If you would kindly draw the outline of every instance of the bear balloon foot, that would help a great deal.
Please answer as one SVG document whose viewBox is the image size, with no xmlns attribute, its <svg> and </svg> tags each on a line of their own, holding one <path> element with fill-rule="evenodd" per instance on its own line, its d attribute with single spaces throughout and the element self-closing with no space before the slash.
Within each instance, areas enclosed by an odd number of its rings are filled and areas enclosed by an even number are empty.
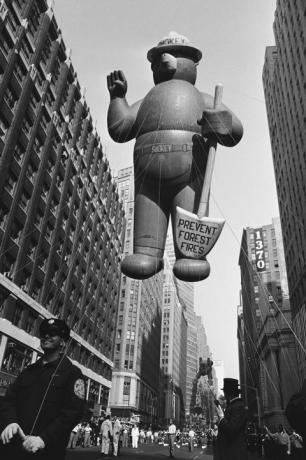
<svg viewBox="0 0 306 460">
<path fill-rule="evenodd" d="M 131 278 L 136 279 L 146 279 L 154 275 L 164 268 L 163 259 L 156 257 L 143 254 L 133 254 L 128 256 L 122 261 L 121 265 L 121 269 L 122 273 Z"/>
<path fill-rule="evenodd" d="M 209 276 L 210 272 L 210 265 L 207 260 L 185 259 L 184 258 L 176 261 L 173 268 L 174 275 L 179 279 L 183 281 L 191 282 L 195 282 L 200 281 L 205 279 Z"/>
</svg>

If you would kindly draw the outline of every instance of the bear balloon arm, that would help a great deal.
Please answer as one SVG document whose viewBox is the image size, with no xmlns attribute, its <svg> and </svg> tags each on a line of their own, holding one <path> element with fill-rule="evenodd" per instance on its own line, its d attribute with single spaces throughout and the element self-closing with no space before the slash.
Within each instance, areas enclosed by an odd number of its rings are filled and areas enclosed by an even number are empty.
<svg viewBox="0 0 306 460">
<path fill-rule="evenodd" d="M 122 143 L 127 142 L 135 138 L 136 134 L 136 128 L 135 123 L 138 111 L 142 101 L 138 101 L 131 106 L 130 107 L 125 98 L 118 98 L 111 99 L 108 111 L 107 121 L 108 125 L 108 129 L 110 136 L 115 142 Z"/>
<path fill-rule="evenodd" d="M 207 108 L 203 111 L 202 118 L 198 120 L 198 124 L 201 125 L 203 137 L 210 139 L 215 140 L 220 144 L 229 147 L 234 146 L 239 143 L 243 135 L 243 128 L 242 124 L 238 118 L 229 108 L 222 104 L 219 109 L 213 109 L 213 97 L 203 93 L 204 103 Z"/>
</svg>

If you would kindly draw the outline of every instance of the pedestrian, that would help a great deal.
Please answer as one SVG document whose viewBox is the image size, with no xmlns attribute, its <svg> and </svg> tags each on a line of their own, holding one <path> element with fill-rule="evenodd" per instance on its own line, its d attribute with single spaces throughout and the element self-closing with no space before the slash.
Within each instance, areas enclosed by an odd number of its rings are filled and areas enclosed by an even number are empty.
<svg viewBox="0 0 306 460">
<path fill-rule="evenodd" d="M 174 420 L 170 419 L 170 423 L 168 428 L 169 446 L 169 457 L 172 458 L 174 457 L 174 445 L 176 437 L 176 426 L 173 421 Z"/>
<path fill-rule="evenodd" d="M 139 430 L 136 424 L 135 423 L 132 429 L 131 436 L 132 434 L 132 448 L 138 448 L 139 431 Z"/>
<path fill-rule="evenodd" d="M 123 428 L 122 439 L 122 447 L 128 447 L 129 443 L 129 433 L 128 429 L 126 425 L 125 424 Z"/>
<path fill-rule="evenodd" d="M 102 437 L 101 450 L 102 455 L 107 456 L 109 455 L 110 449 L 110 444 L 113 433 L 113 431 L 112 424 L 110 419 L 110 415 L 107 415 L 101 426 L 101 433 Z"/>
<path fill-rule="evenodd" d="M 140 432 L 139 436 L 140 444 L 143 444 L 145 441 L 145 433 L 144 429 L 141 429 Z"/>
<path fill-rule="evenodd" d="M 290 437 L 291 444 L 292 450 L 292 460 L 302 460 L 304 459 L 303 448 L 303 440 L 301 436 L 294 430 L 293 431 Z"/>
<path fill-rule="evenodd" d="M 44 353 L 42 357 L 22 371 L 13 384 L 9 387 L 5 396 L 0 402 L 0 428 L 1 436 L 0 457 L 4 459 L 22 460 L 32 458 L 44 460 L 64 460 L 67 445 L 73 427 L 79 422 L 83 415 L 85 396 L 85 384 L 83 376 L 79 368 L 73 364 L 65 354 L 65 348 L 70 336 L 70 329 L 64 321 L 54 318 L 42 320 L 39 330 L 41 347 Z"/>
<path fill-rule="evenodd" d="M 212 441 L 212 445 L 215 446 L 218 434 L 218 425 L 216 424 L 214 424 L 212 429 L 211 431 Z"/>
<path fill-rule="evenodd" d="M 278 447 L 279 455 L 278 453 L 279 460 L 284 460 L 288 457 L 286 456 L 291 454 L 291 442 L 289 434 L 286 431 L 282 424 L 280 424 L 277 432 L 275 433 L 271 433 L 269 429 L 266 426 L 264 427 L 269 437 L 275 441 L 278 446 Z"/>
<path fill-rule="evenodd" d="M 152 431 L 150 426 L 149 429 L 148 429 L 146 434 L 147 442 L 149 445 L 152 441 Z"/>
<path fill-rule="evenodd" d="M 119 442 L 122 426 L 119 419 L 116 417 L 114 422 L 113 429 L 113 455 L 117 457 L 118 453 Z"/>
<path fill-rule="evenodd" d="M 191 427 L 188 434 L 189 438 L 189 451 L 192 452 L 193 450 L 194 445 L 195 433 L 192 427 Z"/>
<path fill-rule="evenodd" d="M 90 441 L 92 429 L 89 423 L 87 422 L 84 429 L 84 448 L 90 447 L 91 446 L 91 442 Z"/>
<path fill-rule="evenodd" d="M 70 436 L 67 448 L 72 448 L 70 449 L 76 448 L 77 442 L 79 437 L 79 433 L 81 429 L 81 425 L 79 422 L 73 429 L 70 435 Z"/>
<path fill-rule="evenodd" d="M 306 378 L 303 383 L 300 391 L 292 396 L 289 400 L 286 409 L 285 413 L 288 420 L 292 428 L 294 428 L 297 433 L 302 436 L 303 442 L 303 449 L 304 459 L 306 459 Z"/>
<path fill-rule="evenodd" d="M 245 460 L 248 458 L 246 437 L 245 436 L 245 430 L 247 422 L 247 416 L 242 399 L 239 396 L 240 392 L 238 380 L 230 378 L 225 378 L 223 390 L 227 404 L 225 412 L 224 413 L 221 407 L 216 400 L 216 409 L 219 420 L 217 437 L 214 452 L 214 460 Z"/>
</svg>

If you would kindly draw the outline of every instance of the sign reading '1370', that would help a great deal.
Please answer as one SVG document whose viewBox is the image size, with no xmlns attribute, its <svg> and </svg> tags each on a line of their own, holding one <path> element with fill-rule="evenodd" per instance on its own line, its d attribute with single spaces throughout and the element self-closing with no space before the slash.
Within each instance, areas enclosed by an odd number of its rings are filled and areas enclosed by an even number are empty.
<svg viewBox="0 0 306 460">
<path fill-rule="evenodd" d="M 257 229 L 254 231 L 255 251 L 255 259 L 257 271 L 265 271 L 266 269 L 266 264 L 265 253 L 264 248 L 263 233 L 262 229 Z"/>
</svg>

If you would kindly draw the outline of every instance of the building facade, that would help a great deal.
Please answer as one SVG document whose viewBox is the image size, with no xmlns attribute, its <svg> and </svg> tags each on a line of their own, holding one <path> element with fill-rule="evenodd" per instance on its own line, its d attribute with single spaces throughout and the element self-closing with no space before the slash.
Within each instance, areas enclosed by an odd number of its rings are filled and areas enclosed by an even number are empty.
<svg viewBox="0 0 306 460">
<path fill-rule="evenodd" d="M 161 323 L 162 313 L 163 283 L 162 272 L 144 281 L 134 280 L 122 274 L 114 356 L 114 369 L 112 379 L 112 389 L 110 397 L 110 407 L 112 414 L 129 419 L 132 415 L 137 416 L 138 420 L 147 425 L 157 423 L 157 402 L 159 391 Z M 117 178 L 119 195 L 124 202 L 126 213 L 126 223 L 124 249 L 124 256 L 133 252 L 133 224 L 134 202 L 134 182 L 133 167 L 120 170 Z"/>
<path fill-rule="evenodd" d="M 185 312 L 188 325 L 187 332 L 187 344 L 186 367 L 186 382 L 185 405 L 185 414 L 188 419 L 190 413 L 190 407 L 192 399 L 194 380 L 196 377 L 198 370 L 198 357 L 197 324 L 195 311 L 194 310 L 194 284 L 182 281 L 174 277 L 178 298 Z M 172 268 L 175 261 L 175 257 L 172 234 L 170 228 L 166 242 L 166 249 Z"/>
<path fill-rule="evenodd" d="M 0 0 L 0 9 L 0 255 L 0 384 L 2 393 L 24 366 L 35 361 L 40 352 L 38 334 L 40 321 L 45 318 L 56 317 L 64 319 L 72 329 L 67 355 L 81 368 L 87 380 L 87 399 L 90 407 L 99 404 L 106 409 L 111 381 L 113 349 L 120 279 L 120 260 L 124 231 L 124 211 L 113 179 L 80 84 L 70 58 L 70 52 L 65 46 L 52 9 L 45 0 Z"/>
<path fill-rule="evenodd" d="M 212 359 L 212 354 L 210 350 L 210 348 L 207 342 L 207 337 L 205 328 L 203 322 L 202 316 L 196 314 L 197 341 L 198 344 L 197 349 L 197 355 L 198 362 L 199 364 L 201 358 L 203 361 L 207 361 L 208 358 Z"/>
<path fill-rule="evenodd" d="M 305 150 L 306 140 L 305 120 L 306 112 L 306 9 L 305 0 L 278 0 L 275 15 L 274 28 L 275 46 L 267 46 L 263 71 L 263 80 L 273 159 L 283 236 L 292 314 L 292 326 L 297 339 L 298 367 L 300 374 L 300 384 L 306 377 L 306 232 L 306 154 Z"/>
<path fill-rule="evenodd" d="M 185 419 L 186 370 L 187 338 L 187 330 L 188 326 L 185 312 L 178 298 L 176 286 L 173 277 L 172 268 L 166 252 L 164 260 L 163 303 L 162 330 L 160 364 L 161 369 L 160 392 L 160 398 L 159 396 L 161 420 L 164 425 L 168 425 L 170 420 L 175 420 L 177 426 L 183 427 Z"/>
<path fill-rule="evenodd" d="M 197 353 L 198 371 L 193 380 L 192 396 L 190 402 L 190 413 L 192 414 L 191 419 L 196 423 L 200 420 L 203 425 L 210 425 L 214 418 L 214 402 L 216 391 L 214 379 L 215 374 L 213 366 L 212 355 L 209 347 L 207 343 L 207 338 L 205 328 L 203 324 L 203 320 L 200 315 L 196 315 L 197 345 Z"/>
<path fill-rule="evenodd" d="M 240 382 L 244 401 L 249 410 L 250 418 L 260 423 L 260 421 L 277 426 L 278 423 L 285 423 L 284 410 L 290 396 L 298 389 L 298 377 L 295 342 L 291 324 L 291 315 L 281 230 L 279 219 L 273 219 L 273 223 L 262 227 L 244 229 L 242 239 L 239 262 L 241 273 L 241 305 L 238 309 L 238 339 L 240 367 Z"/>
</svg>

